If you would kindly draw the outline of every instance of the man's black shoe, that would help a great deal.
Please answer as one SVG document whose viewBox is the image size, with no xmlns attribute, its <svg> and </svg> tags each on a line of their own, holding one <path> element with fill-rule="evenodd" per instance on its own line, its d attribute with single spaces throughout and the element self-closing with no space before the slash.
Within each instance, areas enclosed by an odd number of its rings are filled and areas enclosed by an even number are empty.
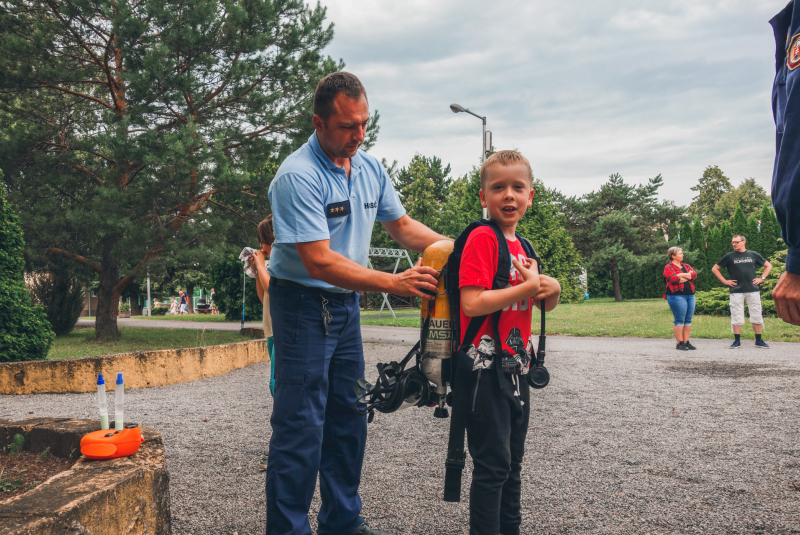
<svg viewBox="0 0 800 535">
<path fill-rule="evenodd" d="M 685 348 L 689 350 L 696 350 L 696 347 L 692 345 L 689 341 L 685 341 L 684 344 Z"/>
<path fill-rule="evenodd" d="M 679 342 L 676 346 L 676 349 L 679 350 L 688 350 L 688 347 L 685 346 L 683 342 Z"/>
<path fill-rule="evenodd" d="M 393 535 L 393 534 L 381 530 L 377 530 L 369 527 L 366 523 L 363 523 L 348 535 Z"/>
</svg>

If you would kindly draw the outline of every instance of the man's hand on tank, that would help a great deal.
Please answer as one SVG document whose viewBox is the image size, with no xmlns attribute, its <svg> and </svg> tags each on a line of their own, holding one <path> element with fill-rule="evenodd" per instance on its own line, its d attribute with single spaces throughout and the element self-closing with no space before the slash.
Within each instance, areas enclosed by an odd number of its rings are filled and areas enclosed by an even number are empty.
<svg viewBox="0 0 800 535">
<path fill-rule="evenodd" d="M 421 265 L 421 257 L 417 264 L 412 268 L 401 273 L 395 275 L 395 289 L 392 293 L 399 295 L 420 297 L 429 301 L 434 300 L 437 292 L 438 280 L 439 272 L 431 267 Z M 422 290 L 427 290 L 434 293 L 432 295 Z"/>
<path fill-rule="evenodd" d="M 784 321 L 790 324 L 800 326 L 800 275 L 786 272 L 784 272 L 781 276 L 772 294 L 776 309 L 777 315 Z"/>
<path fill-rule="evenodd" d="M 764 279 L 760 277 L 757 277 L 753 279 L 752 282 L 754 285 L 757 285 L 764 281 Z"/>
<path fill-rule="evenodd" d="M 725 283 L 725 285 L 732 287 L 736 286 L 737 285 L 737 281 L 735 280 L 726 280 Z"/>
</svg>

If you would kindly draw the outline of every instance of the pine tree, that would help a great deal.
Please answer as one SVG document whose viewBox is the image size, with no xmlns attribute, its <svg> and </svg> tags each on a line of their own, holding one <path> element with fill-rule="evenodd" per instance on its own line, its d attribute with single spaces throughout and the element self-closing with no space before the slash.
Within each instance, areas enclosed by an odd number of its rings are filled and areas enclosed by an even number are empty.
<svg viewBox="0 0 800 535">
<path fill-rule="evenodd" d="M 17 215 L 7 201 L 5 189 L 0 182 L 0 361 L 13 361 L 36 360 L 45 358 L 54 339 L 54 335 L 45 313 L 41 306 L 34 306 L 24 280 L 24 262 L 23 258 L 24 242 Z"/>
<path fill-rule="evenodd" d="M 751 215 L 747 221 L 747 231 L 745 234 L 747 237 L 747 248 L 761 254 L 762 246 L 761 235 L 758 228 L 758 221 L 756 215 Z"/>
<path fill-rule="evenodd" d="M 19 206 L 31 250 L 76 261 L 99 277 L 96 337 L 117 338 L 117 304 L 121 294 L 155 257 L 193 242 L 199 234 L 216 234 L 219 244 L 230 219 L 242 213 L 231 199 L 261 193 L 254 177 L 269 159 L 279 160 L 304 141 L 313 129 L 310 122 L 313 88 L 323 76 L 344 66 L 321 54 L 334 35 L 332 25 L 325 24 L 325 8 L 294 0 L 250 0 L 244 3 L 203 0 L 56 2 L 45 0 L 6 0 L 0 13 L 0 71 L 0 133 L 0 167 L 15 171 L 6 177 L 10 197 Z"/>
<path fill-rule="evenodd" d="M 732 234 L 735 235 L 740 234 L 748 238 L 747 233 L 748 228 L 747 223 L 747 219 L 739 203 L 737 203 L 735 209 L 732 224 Z"/>
<path fill-rule="evenodd" d="M 730 181 L 717 166 L 708 166 L 704 172 L 697 185 L 691 188 L 692 191 L 698 192 L 689 207 L 690 214 L 699 215 L 703 221 L 712 212 L 716 204 L 724 194 L 732 189 Z M 707 225 L 711 223 L 706 222 Z"/>
<path fill-rule="evenodd" d="M 780 248 L 779 237 L 780 239 L 780 228 L 773 210 L 766 202 L 762 207 L 761 216 L 761 251 L 758 252 L 765 258 L 771 258 Z"/>
<path fill-rule="evenodd" d="M 680 230 L 680 234 L 679 238 L 681 247 L 685 250 L 688 251 L 693 249 L 692 240 L 692 230 L 690 220 L 686 218 L 681 225 Z"/>
<path fill-rule="evenodd" d="M 710 266 L 717 264 L 724 254 L 722 247 L 720 245 L 720 240 L 721 232 L 719 226 L 714 226 L 709 232 L 707 238 L 708 245 L 707 252 L 708 262 Z"/>
<path fill-rule="evenodd" d="M 696 282 L 696 287 L 697 291 L 706 291 L 712 288 L 714 277 L 711 269 L 715 263 L 709 261 L 704 230 L 701 222 L 699 216 L 695 216 L 692 232 L 693 233 L 692 242 L 695 246 L 693 252 L 696 259 L 694 267 L 698 274 L 698 278 Z"/>
</svg>

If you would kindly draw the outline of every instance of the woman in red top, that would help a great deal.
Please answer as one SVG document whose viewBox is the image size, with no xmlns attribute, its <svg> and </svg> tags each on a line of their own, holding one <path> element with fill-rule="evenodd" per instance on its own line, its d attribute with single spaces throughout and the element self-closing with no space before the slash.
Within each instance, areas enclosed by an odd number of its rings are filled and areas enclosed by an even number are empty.
<svg viewBox="0 0 800 535">
<path fill-rule="evenodd" d="M 666 298 L 674 317 L 673 330 L 677 343 L 676 350 L 692 350 L 696 349 L 689 341 L 692 319 L 695 308 L 695 286 L 693 282 L 698 276 L 691 266 L 683 262 L 684 255 L 680 247 L 673 247 L 668 250 L 669 263 L 665 266 L 663 274 L 666 281 Z"/>
</svg>

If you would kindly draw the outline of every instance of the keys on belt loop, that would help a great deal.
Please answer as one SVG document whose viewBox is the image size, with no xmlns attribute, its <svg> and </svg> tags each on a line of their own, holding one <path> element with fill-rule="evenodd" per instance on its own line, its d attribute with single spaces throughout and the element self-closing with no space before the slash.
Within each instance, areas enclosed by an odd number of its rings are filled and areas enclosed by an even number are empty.
<svg viewBox="0 0 800 535">
<path fill-rule="evenodd" d="M 328 326 L 332 320 L 332 316 L 328 310 L 326 306 L 329 301 L 323 296 L 321 296 L 322 310 L 321 316 L 323 321 L 325 332 L 325 336 L 329 336 L 329 331 Z"/>
</svg>

